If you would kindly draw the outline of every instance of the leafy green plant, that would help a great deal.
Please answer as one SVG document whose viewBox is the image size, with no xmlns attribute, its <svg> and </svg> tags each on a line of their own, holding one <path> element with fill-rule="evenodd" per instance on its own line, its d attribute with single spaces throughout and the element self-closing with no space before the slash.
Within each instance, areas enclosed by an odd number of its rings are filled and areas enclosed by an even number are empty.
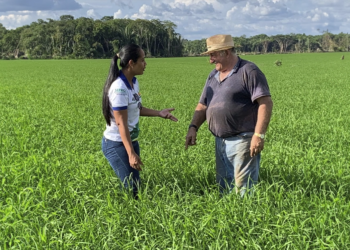
<svg viewBox="0 0 350 250">
<path fill-rule="evenodd" d="M 282 61 L 278 60 L 277 60 L 273 63 L 277 66 L 282 66 Z"/>
</svg>

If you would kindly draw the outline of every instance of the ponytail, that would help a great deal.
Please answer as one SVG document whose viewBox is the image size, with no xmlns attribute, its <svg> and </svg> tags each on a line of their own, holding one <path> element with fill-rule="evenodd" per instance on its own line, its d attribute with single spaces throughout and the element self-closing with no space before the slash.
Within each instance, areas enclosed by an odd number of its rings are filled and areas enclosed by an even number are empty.
<svg viewBox="0 0 350 250">
<path fill-rule="evenodd" d="M 102 108 L 103 114 L 107 124 L 108 124 L 109 127 L 111 124 L 112 115 L 110 108 L 109 98 L 108 93 L 109 95 L 109 90 L 113 82 L 118 78 L 119 74 L 119 70 L 117 62 L 119 56 L 117 53 L 112 59 L 108 76 L 103 89 Z"/>
</svg>

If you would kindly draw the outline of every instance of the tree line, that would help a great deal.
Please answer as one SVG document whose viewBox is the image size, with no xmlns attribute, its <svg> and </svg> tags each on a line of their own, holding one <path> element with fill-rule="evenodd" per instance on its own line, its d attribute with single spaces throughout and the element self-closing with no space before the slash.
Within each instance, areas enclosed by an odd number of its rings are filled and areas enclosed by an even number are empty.
<svg viewBox="0 0 350 250">
<path fill-rule="evenodd" d="M 238 37 L 233 37 L 234 45 L 235 43 L 236 52 L 241 53 L 252 53 L 256 54 L 265 53 L 299 53 L 322 52 L 342 52 L 349 51 L 350 44 L 349 43 L 349 35 L 344 33 L 336 34 L 331 33 L 327 30 L 318 35 L 294 34 L 269 36 L 265 34 L 261 34 L 247 38 L 245 35 Z M 206 50 L 206 38 L 201 40 L 189 41 L 183 41 L 184 51 L 184 55 L 197 55 Z"/>
<path fill-rule="evenodd" d="M 45 21 L 39 18 L 36 22 L 8 31 L 0 22 L 0 58 L 5 59 L 21 58 L 38 59 L 46 59 L 50 58 L 57 59 L 111 58 L 124 44 L 135 43 L 141 46 L 148 57 L 163 57 L 196 56 L 206 50 L 206 39 L 192 40 L 183 39 L 180 34 L 175 32 L 177 25 L 170 21 L 135 19 L 115 19 L 111 16 L 106 16 L 98 20 L 82 17 L 76 19 L 70 15 L 63 15 L 57 20 L 49 19 Z M 233 38 L 237 53 L 291 53 L 345 51 L 349 51 L 349 37 L 346 33 L 333 34 L 326 30 L 317 35 L 294 34 L 269 36 L 262 34 L 250 37 L 242 36 Z"/>
<path fill-rule="evenodd" d="M 7 30 L 0 23 L 0 57 L 6 57 L 19 58 L 23 57 L 32 59 L 41 58 L 67 59 L 74 58 L 109 58 L 119 51 L 120 47 L 129 43 L 135 43 L 139 45 L 144 49 L 147 56 L 157 56 L 161 57 L 182 56 L 183 47 L 181 35 L 175 32 L 176 25 L 170 21 L 150 20 L 136 19 L 138 20 L 124 19 L 115 19 L 111 16 L 106 16 L 99 20 L 94 20 L 90 18 L 81 17 L 76 19 L 70 15 L 62 15 L 59 20 L 47 19 L 47 21 L 40 19 L 28 25 L 23 26 L 13 30 Z"/>
</svg>

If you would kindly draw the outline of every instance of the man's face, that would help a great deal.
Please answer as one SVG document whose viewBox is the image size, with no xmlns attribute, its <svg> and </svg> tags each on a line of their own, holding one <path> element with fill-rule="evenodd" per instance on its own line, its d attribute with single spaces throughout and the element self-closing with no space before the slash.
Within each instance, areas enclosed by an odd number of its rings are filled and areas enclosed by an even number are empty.
<svg viewBox="0 0 350 250">
<path fill-rule="evenodd" d="M 225 50 L 221 50 L 223 51 L 217 51 L 210 53 L 209 52 L 210 62 L 212 64 L 214 63 L 216 66 L 216 70 L 221 71 L 223 70 L 227 63 L 227 54 Z"/>
</svg>

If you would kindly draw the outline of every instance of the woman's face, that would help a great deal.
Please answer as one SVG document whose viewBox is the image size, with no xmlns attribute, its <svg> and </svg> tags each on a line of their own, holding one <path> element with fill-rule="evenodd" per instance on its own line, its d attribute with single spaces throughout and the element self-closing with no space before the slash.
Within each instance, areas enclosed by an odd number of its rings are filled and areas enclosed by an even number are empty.
<svg viewBox="0 0 350 250">
<path fill-rule="evenodd" d="M 134 75 L 142 75 L 145 69 L 147 64 L 145 60 L 145 54 L 143 50 L 141 48 L 140 52 L 140 56 L 136 62 L 132 62 L 131 66 L 133 71 Z"/>
</svg>

